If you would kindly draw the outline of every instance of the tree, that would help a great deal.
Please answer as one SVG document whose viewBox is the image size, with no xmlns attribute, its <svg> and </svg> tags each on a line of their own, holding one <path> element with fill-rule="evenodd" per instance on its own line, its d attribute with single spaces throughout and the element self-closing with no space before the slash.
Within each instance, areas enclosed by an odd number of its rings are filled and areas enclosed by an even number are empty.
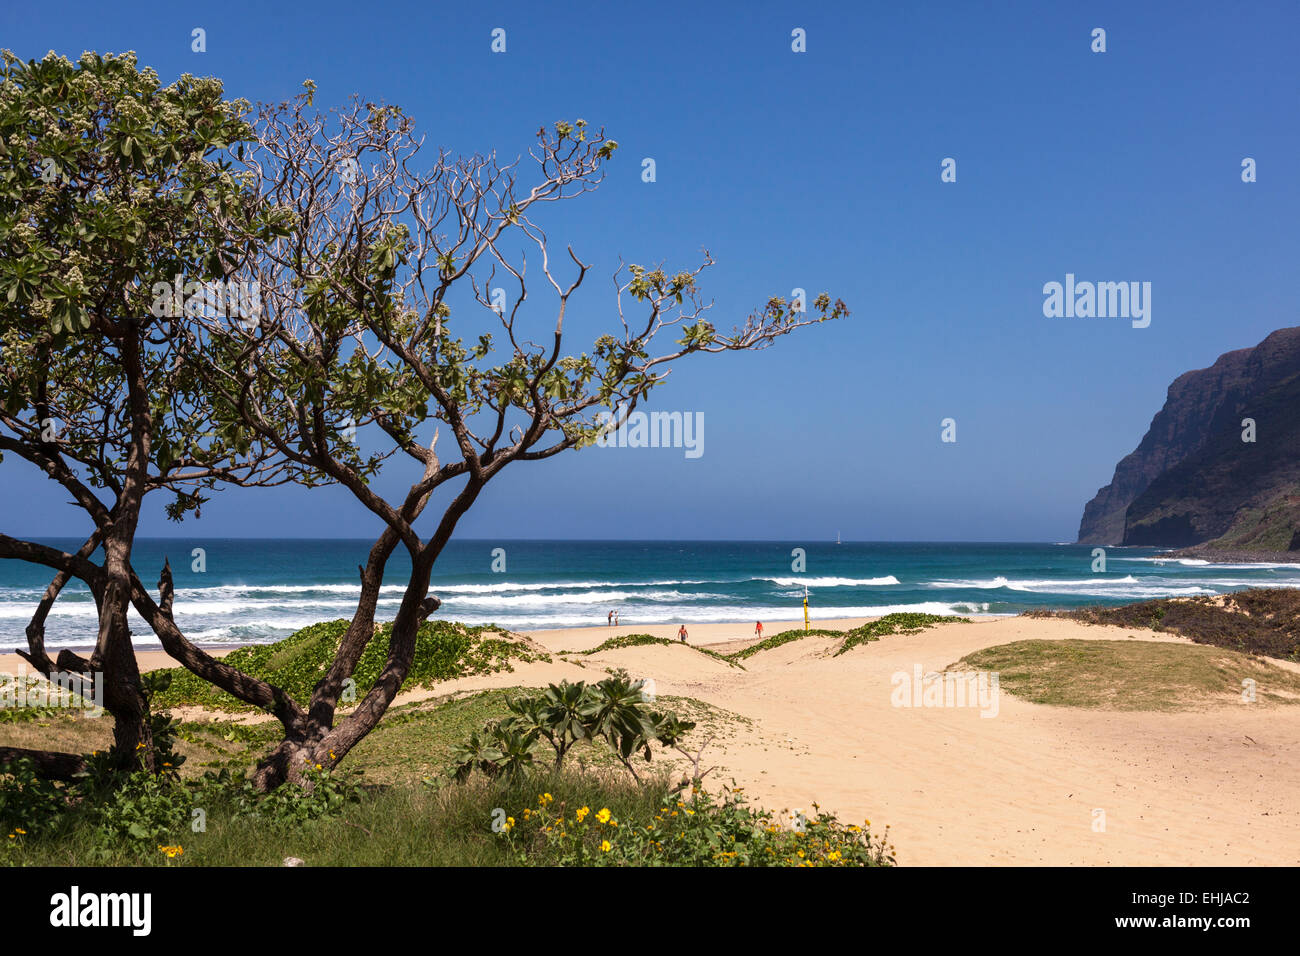
<svg viewBox="0 0 1300 956">
<path fill-rule="evenodd" d="M 503 165 L 493 155 L 454 159 L 440 152 L 425 171 L 415 171 L 421 147 L 412 120 L 396 107 L 357 103 L 331 116 L 312 112 L 313 85 L 293 101 L 263 109 L 245 165 L 265 206 L 258 215 L 287 225 L 287 234 L 260 245 L 245 265 L 260 284 L 266 308 L 256 328 L 209 316 L 205 338 L 221 345 L 200 357 L 207 388 L 218 406 L 236 409 L 240 424 L 299 470 L 346 487 L 383 525 L 360 572 L 362 596 L 334 660 L 305 706 L 284 701 L 282 691 L 262 681 L 234 688 L 186 640 L 171 620 L 172 585 L 165 570 L 157 603 L 145 592 L 133 598 L 168 650 L 192 670 L 252 704 L 276 700 L 285 737 L 260 766 L 256 779 L 264 789 L 298 778 L 304 765 L 335 765 L 377 724 L 397 694 L 411 666 L 418 628 L 441 603 L 428 594 L 431 570 L 462 518 L 492 479 L 511 463 L 541 461 L 594 442 L 604 426 L 599 415 L 633 411 L 666 376 L 673 364 L 691 355 L 760 349 L 800 327 L 849 314 L 843 302 L 819 295 L 810 314 L 778 297 L 727 333 L 710 323 L 696 281 L 712 260 L 675 273 L 628 263 L 614 273 L 618 327 L 580 354 L 563 352 L 564 327 L 570 301 L 591 270 L 569 246 L 563 279 L 538 220 L 546 205 L 596 189 L 618 145 L 580 120 L 538 130 L 530 185 L 519 185 L 523 158 Z M 374 615 L 385 566 L 399 544 L 408 553 L 412 568 L 392 630 L 385 665 L 371 689 L 350 713 L 335 721 L 342 687 L 375 632 Z M 511 257 L 502 250 L 508 235 L 527 243 L 555 301 L 542 323 L 525 321 L 527 256 Z M 398 500 L 387 500 L 368 480 L 392 454 L 414 462 L 416 479 Z M 415 527 L 435 494 L 442 495 L 441 514 L 427 532 Z M 499 273 L 517 292 L 508 308 L 491 291 Z M 440 426 L 453 442 L 446 462 L 437 446 Z M 362 455 L 361 437 L 380 450 Z"/>
<path fill-rule="evenodd" d="M 174 520 L 199 512 L 207 491 L 222 483 L 270 484 L 289 479 L 286 463 L 271 461 L 201 389 L 193 360 L 206 349 L 196 315 L 229 311 L 224 288 L 212 286 L 251 245 L 274 234 L 232 171 L 226 150 L 250 137 L 253 128 L 242 118 L 249 104 L 224 101 L 219 81 L 185 76 L 164 88 L 153 71 L 137 69 L 134 56 L 83 55 L 76 65 L 56 55 L 25 63 L 4 51 L 0 102 L 0 334 L 4 350 L 0 384 L 0 455 L 38 467 L 67 491 L 89 522 L 84 544 L 73 553 L 0 534 L 0 556 L 44 564 L 56 572 L 28 626 L 25 658 L 47 678 L 57 669 L 104 680 L 104 705 L 114 718 L 114 753 L 119 767 L 153 766 L 153 744 L 126 614 L 136 582 L 130 558 L 144 500 L 154 490 L 174 494 L 166 510 Z M 96 647 L 87 659 L 65 650 L 53 661 L 45 650 L 44 625 L 51 607 L 72 577 L 86 582 L 98 605 Z M 0 748 L 0 762 L 28 755 L 49 775 L 69 777 L 85 765 L 80 756 Z M 232 311 L 238 318 L 255 305 L 243 297 Z"/>
<path fill-rule="evenodd" d="M 530 187 L 516 184 L 522 159 L 502 166 L 492 155 L 453 159 L 444 151 L 420 172 L 414 124 L 398 108 L 357 103 L 331 116 L 312 112 L 312 89 L 245 122 L 246 103 L 222 101 L 220 83 L 185 76 L 166 89 L 132 58 L 85 55 L 76 66 L 56 56 L 25 64 L 6 54 L 0 103 L 0 311 L 5 346 L 0 449 L 38 466 L 64 487 L 92 522 L 84 544 L 75 554 L 0 535 L 0 556 L 43 563 L 56 573 L 28 628 L 28 659 L 39 668 L 105 672 L 120 764 L 151 757 L 148 722 L 126 616 L 129 600 L 174 658 L 207 681 L 278 716 L 284 738 L 259 767 L 257 782 L 266 789 L 299 777 L 304 764 L 335 764 L 379 722 L 411 667 L 417 629 L 440 605 L 428 592 L 431 570 L 457 525 L 490 481 L 513 461 L 540 461 L 595 441 L 603 413 L 632 411 L 687 355 L 761 349 L 799 327 L 848 314 L 842 302 L 819 295 L 812 315 L 779 298 L 727 333 L 710 324 L 696 281 L 713 260 L 673 273 L 629 263 L 614 274 L 620 328 L 598 338 L 587 353 L 562 351 L 567 307 L 590 269 L 570 247 L 563 282 L 538 219 L 548 204 L 596 189 L 617 144 L 578 121 L 538 130 Z M 205 492 L 223 484 L 264 485 L 284 481 L 342 484 L 383 525 L 361 569 L 361 598 L 333 662 L 305 704 L 195 648 L 175 623 L 171 568 L 163 566 L 157 599 L 140 583 L 130 559 L 144 496 L 157 489 L 175 492 L 169 515 L 197 514 Z M 387 561 L 401 545 L 412 565 L 382 673 L 355 710 L 336 720 L 341 691 L 374 633 L 375 609 Z M 87 661 L 65 653 L 52 663 L 43 649 L 43 621 L 67 580 L 85 580 L 100 607 L 96 649 Z M 543 281 L 556 295 L 539 343 L 525 314 L 527 256 L 512 260 L 500 245 L 510 235 L 535 248 Z M 389 501 L 370 482 L 394 455 L 415 462 L 417 474 L 407 493 Z M 431 419 L 450 433 L 454 449 L 444 464 L 433 436 L 418 438 Z M 40 755 L 48 772 L 63 776 L 78 769 L 78 755 Z M 258 289 L 253 308 L 226 308 L 230 286 Z M 436 494 L 445 498 L 433 529 L 417 532 L 415 524 Z M 518 294 L 507 308 L 492 291 L 499 272 Z M 471 341 L 451 334 L 464 323 Z"/>
</svg>

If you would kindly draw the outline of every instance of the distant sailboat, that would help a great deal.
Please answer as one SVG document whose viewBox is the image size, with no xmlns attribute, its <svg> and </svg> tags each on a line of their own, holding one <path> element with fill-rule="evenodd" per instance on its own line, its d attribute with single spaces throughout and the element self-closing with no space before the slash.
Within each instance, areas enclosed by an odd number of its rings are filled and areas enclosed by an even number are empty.
<svg viewBox="0 0 1300 956">
<path fill-rule="evenodd" d="M 841 546 L 842 542 L 839 530 L 838 532 L 837 530 L 837 539 L 836 544 Z"/>
</svg>

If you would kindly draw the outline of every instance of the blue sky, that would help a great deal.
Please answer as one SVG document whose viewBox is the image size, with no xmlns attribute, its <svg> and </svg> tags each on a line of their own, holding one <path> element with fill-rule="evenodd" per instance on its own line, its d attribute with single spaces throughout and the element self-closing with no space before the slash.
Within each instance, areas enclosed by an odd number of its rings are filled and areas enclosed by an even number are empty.
<svg viewBox="0 0 1300 956">
<path fill-rule="evenodd" d="M 1293 3 L 1049 3 L 474 4 L 464 11 L 436 3 L 8 5 L 0 13 L 0 44 L 24 57 L 133 49 L 167 81 L 184 72 L 222 77 L 229 95 L 270 102 L 293 95 L 311 77 L 323 107 L 355 94 L 402 105 L 436 147 L 517 155 L 540 125 L 583 116 L 622 144 L 604 187 L 548 219 L 551 234 L 597 266 L 580 299 L 573 343 L 576 352 L 611 321 L 608 275 L 622 257 L 688 267 L 706 246 L 719 262 L 704 282 L 719 325 L 797 287 L 844 298 L 854 316 L 786 339 L 761 354 L 705 357 L 682 366 L 657 394 L 656 407 L 705 413 L 705 455 L 693 461 L 673 449 L 594 449 L 506 471 L 460 525 L 468 537 L 853 539 L 857 540 L 1073 540 L 1083 505 L 1138 442 L 1175 376 L 1297 321 L 1295 277 L 1300 256 L 1300 186 L 1297 182 L 1300 7 Z M 373 536 L 377 522 L 340 490 L 224 491 L 204 509 L 200 531 L 227 536 Z M 1070 272 L 1085 280 L 1152 282 L 1152 325 L 1136 330 L 1124 319 L 1045 319 L 1042 286 Z M 0 530 L 27 535 L 79 534 L 85 522 L 43 476 L 5 462 Z M 178 534 L 153 502 L 143 533 Z M 403 465 L 382 480 L 394 492 L 414 479 Z M 1241 183 L 1242 158 L 1258 161 L 1258 183 Z M 957 183 L 939 181 L 944 157 L 957 159 Z M 190 52 L 193 27 L 207 30 L 207 53 Z M 957 420 L 957 443 L 940 442 L 940 421 Z M 490 52 L 493 28 L 506 29 L 507 53 Z M 1107 53 L 1090 52 L 1093 28 L 1106 29 Z M 657 182 L 641 182 L 641 158 L 655 158 Z M 807 53 L 791 52 L 792 29 L 806 29 Z"/>
</svg>

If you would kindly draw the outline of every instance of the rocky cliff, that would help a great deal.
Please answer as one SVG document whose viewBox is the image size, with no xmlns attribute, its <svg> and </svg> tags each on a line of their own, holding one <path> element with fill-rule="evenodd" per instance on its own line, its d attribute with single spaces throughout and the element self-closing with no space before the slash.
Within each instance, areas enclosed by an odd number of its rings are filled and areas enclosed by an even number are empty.
<svg viewBox="0 0 1300 956">
<path fill-rule="evenodd" d="M 1186 373 L 1171 383 L 1165 403 L 1136 450 L 1118 462 L 1112 481 L 1086 505 L 1079 533 L 1079 543 L 1186 547 L 1240 531 L 1241 521 L 1250 521 L 1253 536 L 1270 537 L 1254 515 L 1290 514 L 1291 508 L 1278 509 L 1277 503 L 1300 489 L 1300 327 L 1275 331 L 1256 347 L 1225 353 L 1211 367 Z M 1255 421 L 1255 442 L 1243 441 L 1243 420 Z"/>
</svg>

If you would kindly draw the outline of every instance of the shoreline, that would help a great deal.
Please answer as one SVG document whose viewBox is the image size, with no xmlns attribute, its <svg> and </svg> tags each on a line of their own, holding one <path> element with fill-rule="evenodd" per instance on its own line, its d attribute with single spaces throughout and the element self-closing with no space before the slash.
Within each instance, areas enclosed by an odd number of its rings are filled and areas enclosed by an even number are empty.
<svg viewBox="0 0 1300 956">
<path fill-rule="evenodd" d="M 515 632 L 545 647 L 551 654 L 568 650 L 578 652 L 594 649 L 613 637 L 644 633 L 676 641 L 678 624 L 611 625 L 537 629 Z M 711 648 L 722 645 L 749 643 L 758 639 L 753 633 L 754 621 L 705 623 L 688 626 L 688 645 Z M 136 657 L 141 671 L 182 666 L 161 647 L 136 648 Z M 864 617 L 860 618 L 837 618 L 810 622 L 810 630 L 818 628 L 848 630 L 878 618 Z M 35 672 L 28 662 L 12 651 L 0 651 L 0 673 Z M 764 638 L 795 628 L 802 629 L 803 621 L 764 621 Z M 264 646 L 259 644 L 202 647 L 207 653 L 219 658 L 243 647 Z"/>
<path fill-rule="evenodd" d="M 676 640 L 681 622 L 661 623 L 638 623 L 632 624 L 607 625 L 597 624 L 524 629 L 510 632 L 538 640 L 542 637 L 602 632 L 608 637 L 647 633 L 653 636 Z M 689 643 L 703 646 L 716 643 L 756 640 L 753 630 L 755 621 L 740 621 L 687 623 Z M 810 619 L 809 630 L 836 629 L 848 630 L 878 619 L 883 615 L 872 616 Z M 194 646 L 214 656 L 220 657 L 242 648 L 267 646 L 285 638 L 278 638 L 274 641 L 252 641 L 245 643 L 208 644 L 195 642 Z M 803 620 L 764 621 L 764 637 L 803 627 Z M 954 615 L 977 621 L 990 621 L 1020 616 L 1023 612 L 1013 613 L 973 613 Z M 93 649 L 92 644 L 50 646 L 46 648 L 53 653 L 64 649 L 86 657 Z M 11 644 L 6 648 L 0 648 L 0 663 L 13 659 L 21 661 L 15 649 L 18 645 Z M 167 654 L 160 645 L 135 646 L 135 654 Z M 606 638 L 591 645 L 596 646 Z"/>
<path fill-rule="evenodd" d="M 1195 546 L 1167 552 L 1167 556 L 1171 558 L 1199 559 L 1214 564 L 1300 565 L 1300 551 L 1281 552 L 1252 550 L 1213 549 Z"/>
</svg>

